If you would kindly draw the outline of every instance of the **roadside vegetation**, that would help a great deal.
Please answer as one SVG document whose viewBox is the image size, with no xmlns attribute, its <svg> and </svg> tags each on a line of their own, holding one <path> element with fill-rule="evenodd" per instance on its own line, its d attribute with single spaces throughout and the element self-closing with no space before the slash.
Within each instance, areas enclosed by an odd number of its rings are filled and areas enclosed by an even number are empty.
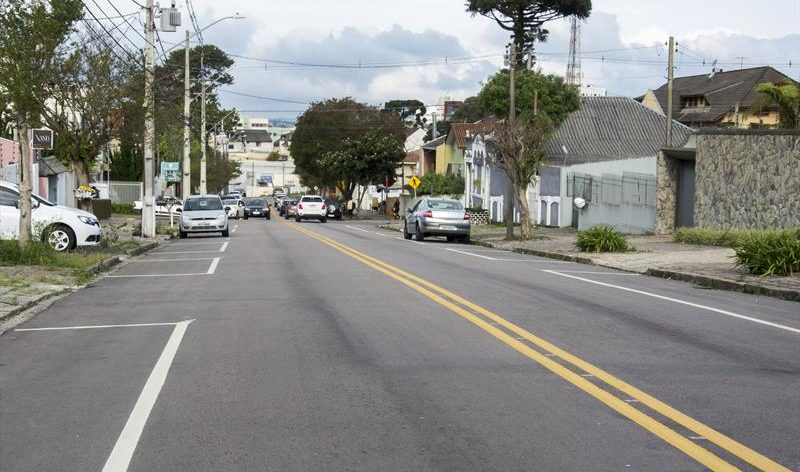
<svg viewBox="0 0 800 472">
<path fill-rule="evenodd" d="M 605 225 L 598 225 L 586 230 L 577 232 L 576 246 L 583 252 L 624 252 L 631 249 L 624 235 L 613 228 Z"/>
<path fill-rule="evenodd" d="M 45 243 L 37 241 L 33 241 L 27 245 L 22 246 L 16 241 L 4 240 L 0 242 L 0 266 L 39 266 L 51 269 L 69 269 L 78 284 L 87 281 L 94 275 L 89 269 L 107 258 L 109 254 L 79 251 L 67 252 L 57 252 Z"/>
<path fill-rule="evenodd" d="M 130 203 L 120 202 L 115 202 L 111 204 L 112 206 L 112 213 L 122 215 L 131 215 L 136 214 L 133 207 Z"/>
<path fill-rule="evenodd" d="M 768 231 L 754 232 L 741 240 L 735 247 L 737 268 L 743 269 L 751 273 L 764 276 L 791 276 L 800 272 L 800 228 L 779 231 Z"/>
</svg>

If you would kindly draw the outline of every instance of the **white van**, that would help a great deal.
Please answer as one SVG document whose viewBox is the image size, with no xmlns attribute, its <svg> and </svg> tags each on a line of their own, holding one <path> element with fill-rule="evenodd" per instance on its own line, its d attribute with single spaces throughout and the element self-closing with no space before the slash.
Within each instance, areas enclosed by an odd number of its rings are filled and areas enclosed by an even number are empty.
<svg viewBox="0 0 800 472">
<path fill-rule="evenodd" d="M 55 204 L 32 194 L 32 226 L 34 233 L 34 238 L 39 238 L 46 242 L 57 251 L 66 251 L 82 246 L 93 246 L 98 245 L 101 239 L 101 226 L 95 215 L 81 210 Z M 19 188 L 16 184 L 0 181 L 0 239 L 17 239 L 19 234 Z"/>
</svg>

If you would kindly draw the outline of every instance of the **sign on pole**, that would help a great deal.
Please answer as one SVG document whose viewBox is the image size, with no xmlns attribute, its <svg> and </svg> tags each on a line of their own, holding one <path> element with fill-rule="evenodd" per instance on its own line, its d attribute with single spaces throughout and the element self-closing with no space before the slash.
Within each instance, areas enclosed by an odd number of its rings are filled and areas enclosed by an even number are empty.
<svg viewBox="0 0 800 472">
<path fill-rule="evenodd" d="M 177 182 L 181 181 L 180 166 L 180 162 L 161 162 L 161 179 L 167 182 Z"/>
<path fill-rule="evenodd" d="M 409 181 L 409 184 L 415 191 L 421 183 L 421 181 L 417 176 L 413 176 Z"/>
<path fill-rule="evenodd" d="M 53 134 L 52 130 L 48 129 L 32 129 L 32 138 L 31 140 L 33 149 L 52 149 L 53 145 Z"/>
</svg>

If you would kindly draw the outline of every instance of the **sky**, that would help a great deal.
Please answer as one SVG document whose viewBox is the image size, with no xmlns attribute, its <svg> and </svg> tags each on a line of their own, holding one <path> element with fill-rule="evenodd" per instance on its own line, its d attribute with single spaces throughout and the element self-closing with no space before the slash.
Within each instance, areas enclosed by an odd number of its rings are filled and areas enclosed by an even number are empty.
<svg viewBox="0 0 800 472">
<path fill-rule="evenodd" d="M 222 21 L 202 32 L 204 41 L 219 46 L 237 60 L 231 71 L 236 83 L 220 91 L 220 100 L 225 107 L 235 107 L 248 115 L 291 119 L 307 108 L 308 103 L 328 98 L 349 96 L 377 107 L 391 99 L 418 99 L 429 105 L 440 103 L 444 96 L 457 101 L 478 93 L 482 82 L 502 67 L 504 49 L 510 36 L 491 19 L 469 16 L 462 0 L 350 0 L 329 1 L 309 0 L 278 1 L 268 0 L 189 0 L 201 28 L 224 16 L 239 14 L 246 18 Z M 666 82 L 667 40 L 671 34 L 677 40 L 676 77 L 710 73 L 714 59 L 722 70 L 771 65 L 795 79 L 800 79 L 800 0 L 673 0 L 669 2 L 650 0 L 594 0 L 591 16 L 581 24 L 581 64 L 584 84 L 605 88 L 609 95 L 636 97 Z M 536 44 L 536 67 L 547 73 L 565 75 L 569 45 L 569 22 L 561 19 L 546 25 L 550 31 L 548 42 Z M 185 22 L 178 33 L 160 33 L 166 46 L 183 38 L 182 28 L 191 27 L 186 0 L 175 0 Z M 132 4 L 122 8 L 123 0 L 98 0 L 115 3 L 124 13 L 136 7 Z"/>
</svg>

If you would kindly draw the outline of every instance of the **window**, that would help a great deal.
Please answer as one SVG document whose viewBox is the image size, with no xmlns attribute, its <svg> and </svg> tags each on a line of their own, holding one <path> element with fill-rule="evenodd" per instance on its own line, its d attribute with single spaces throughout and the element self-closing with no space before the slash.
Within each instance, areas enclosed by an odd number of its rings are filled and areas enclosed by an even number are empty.
<svg viewBox="0 0 800 472">
<path fill-rule="evenodd" d="M 453 200 L 428 200 L 428 206 L 433 210 L 462 210 L 463 208 L 460 202 Z"/>
<path fill-rule="evenodd" d="M 17 202 L 19 199 L 19 194 L 13 190 L 2 187 L 0 187 L 0 205 L 7 206 L 16 206 Z"/>
<path fill-rule="evenodd" d="M 708 103 L 704 96 L 688 96 L 686 97 L 681 97 L 681 108 L 692 108 L 707 107 Z"/>
<path fill-rule="evenodd" d="M 215 198 L 199 198 L 187 199 L 184 206 L 183 210 L 186 211 L 222 210 L 222 201 L 217 197 Z"/>
</svg>

